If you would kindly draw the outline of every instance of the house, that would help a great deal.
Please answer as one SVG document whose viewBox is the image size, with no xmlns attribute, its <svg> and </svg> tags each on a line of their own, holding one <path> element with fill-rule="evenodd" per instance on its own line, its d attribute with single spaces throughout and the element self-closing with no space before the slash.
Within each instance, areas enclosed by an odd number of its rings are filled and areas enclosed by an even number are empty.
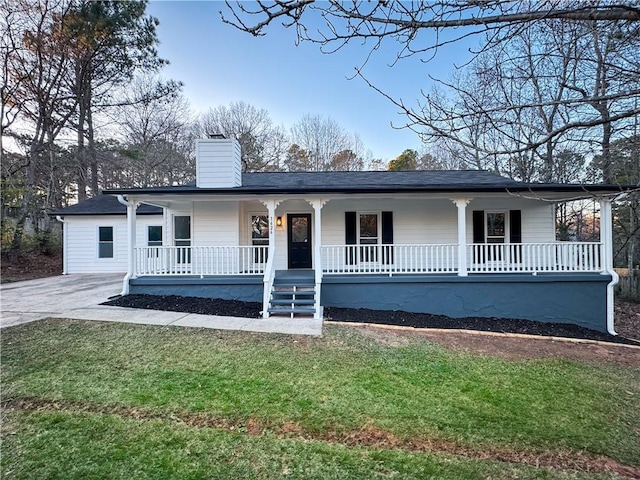
<svg viewBox="0 0 640 480">
<path fill-rule="evenodd" d="M 100 195 L 80 203 L 50 213 L 63 223 L 63 274 L 90 273 L 126 273 L 128 265 L 127 254 L 127 205 L 119 202 L 116 196 Z M 137 211 L 138 215 L 136 241 L 137 245 L 163 245 L 162 233 L 164 221 L 163 208 L 149 205 L 140 205 Z"/>
<path fill-rule="evenodd" d="M 95 257 L 86 263 L 94 269 L 108 264 L 100 254 L 114 252 L 114 266 L 126 258 L 127 264 L 122 293 L 174 294 L 263 302 L 263 315 L 312 315 L 321 319 L 323 307 L 345 307 L 432 313 L 456 317 L 472 316 L 528 319 L 537 321 L 571 323 L 613 334 L 613 288 L 618 278 L 613 270 L 611 201 L 621 188 L 609 185 L 525 184 L 484 171 L 339 172 L 291 173 L 241 173 L 240 147 L 235 139 L 198 139 L 196 146 L 196 183 L 186 186 L 116 189 L 104 192 L 126 205 L 127 241 L 120 233 L 124 226 L 121 208 L 111 236 L 102 234 L 107 216 L 73 216 L 67 208 L 56 213 L 65 221 L 67 273 L 81 271 L 72 256 L 79 243 Z M 599 198 L 602 234 L 599 242 L 556 242 L 554 203 L 563 199 Z"/>
</svg>

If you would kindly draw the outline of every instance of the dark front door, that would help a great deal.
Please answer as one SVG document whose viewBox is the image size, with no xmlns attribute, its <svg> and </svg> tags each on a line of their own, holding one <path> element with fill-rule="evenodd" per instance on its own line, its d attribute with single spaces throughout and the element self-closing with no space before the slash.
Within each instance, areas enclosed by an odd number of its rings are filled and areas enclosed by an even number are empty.
<svg viewBox="0 0 640 480">
<path fill-rule="evenodd" d="M 312 268 L 312 250 L 311 227 L 311 214 L 288 214 L 287 220 L 288 240 L 288 269 L 305 268 Z"/>
</svg>

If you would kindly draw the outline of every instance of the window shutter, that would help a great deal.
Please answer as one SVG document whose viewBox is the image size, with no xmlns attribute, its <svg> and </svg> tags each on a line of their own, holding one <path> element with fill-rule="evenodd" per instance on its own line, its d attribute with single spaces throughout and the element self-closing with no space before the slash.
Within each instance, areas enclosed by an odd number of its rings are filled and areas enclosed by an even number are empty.
<svg viewBox="0 0 640 480">
<path fill-rule="evenodd" d="M 484 214 L 484 210 L 473 210 L 473 243 L 485 243 Z"/>
<path fill-rule="evenodd" d="M 385 212 L 381 212 L 382 232 L 382 244 L 393 244 L 393 212 L 389 211 Z"/>
<path fill-rule="evenodd" d="M 357 225 L 356 212 L 345 212 L 345 244 L 350 245 L 355 245 L 357 240 Z"/>
<path fill-rule="evenodd" d="M 383 254 L 383 264 L 392 264 L 394 260 L 393 243 L 393 211 L 383 211 L 381 215 L 382 233 L 381 244 L 390 246 L 382 246 Z"/>
<path fill-rule="evenodd" d="M 357 216 L 356 212 L 345 212 L 345 245 L 355 245 L 357 241 Z M 348 265 L 354 265 L 356 262 L 354 253 L 356 252 L 354 248 L 347 247 L 345 252 Z"/>
<path fill-rule="evenodd" d="M 521 226 L 521 210 L 510 210 L 509 214 L 510 216 L 510 243 L 522 243 Z"/>
</svg>

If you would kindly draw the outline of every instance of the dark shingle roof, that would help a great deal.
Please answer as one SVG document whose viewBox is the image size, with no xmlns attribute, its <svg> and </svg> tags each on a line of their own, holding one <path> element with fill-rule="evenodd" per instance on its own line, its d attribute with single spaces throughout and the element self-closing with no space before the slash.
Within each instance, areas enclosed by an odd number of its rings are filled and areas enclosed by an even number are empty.
<svg viewBox="0 0 640 480">
<path fill-rule="evenodd" d="M 62 216 L 73 215 L 127 215 L 126 207 L 118 201 L 117 197 L 114 196 L 101 194 L 74 205 L 54 211 L 50 212 L 49 215 L 58 215 Z M 162 208 L 144 204 L 140 204 L 137 209 L 137 215 L 142 215 L 163 214 Z"/>
<path fill-rule="evenodd" d="M 518 182 L 491 172 L 475 170 L 462 171 L 415 171 L 393 172 L 386 171 L 364 172 L 288 172 L 242 173 L 242 186 L 223 188 L 196 188 L 195 182 L 182 186 L 123 189 L 117 189 L 106 191 L 112 194 L 189 194 L 196 193 L 219 194 L 258 194 L 262 193 L 283 194 L 328 193 L 379 193 L 414 192 L 481 192 L 556 191 L 561 192 L 614 191 L 622 190 L 614 185 L 543 184 Z"/>
</svg>

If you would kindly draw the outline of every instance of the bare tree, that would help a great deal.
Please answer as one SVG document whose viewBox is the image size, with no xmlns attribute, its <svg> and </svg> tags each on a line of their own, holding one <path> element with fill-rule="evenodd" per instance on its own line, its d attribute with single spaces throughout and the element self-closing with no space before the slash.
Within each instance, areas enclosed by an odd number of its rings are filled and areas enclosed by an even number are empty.
<svg viewBox="0 0 640 480">
<path fill-rule="evenodd" d="M 426 61 L 432 60 L 442 46 L 475 36 L 484 40 L 473 68 L 480 68 L 490 54 L 496 59 L 503 58 L 503 52 L 513 52 L 510 62 L 522 70 L 514 73 L 513 82 L 500 82 L 514 90 L 499 92 L 501 97 L 508 97 L 512 102 L 488 101 L 489 76 L 497 73 L 487 71 L 482 93 L 453 85 L 453 89 L 465 93 L 461 99 L 439 104 L 427 95 L 417 106 L 408 105 L 382 91 L 365 77 L 360 66 L 358 73 L 365 82 L 395 104 L 407 117 L 407 127 L 429 137 L 454 139 L 461 147 L 475 153 L 467 163 L 478 167 L 499 169 L 509 154 L 513 174 L 523 179 L 551 179 L 553 175 L 552 155 L 555 144 L 571 133 L 581 137 L 587 129 L 600 128 L 604 131 L 600 142 L 606 158 L 608 129 L 640 113 L 639 109 L 627 100 L 640 95 L 638 66 L 640 7 L 637 3 L 603 0 L 557 2 L 549 0 L 515 2 L 500 0 L 457 2 L 441 0 L 408 3 L 399 1 L 361 2 L 284 0 L 271 3 L 260 2 L 250 7 L 243 3 L 227 4 L 229 10 L 221 14 L 225 22 L 254 35 L 264 35 L 266 26 L 280 21 L 296 28 L 298 40 L 318 43 L 323 52 L 331 53 L 356 40 L 369 48 L 368 59 L 386 41 L 397 42 L 396 61 L 415 55 Z M 588 88 L 568 82 L 551 86 L 543 80 L 551 62 L 560 69 L 555 77 L 570 78 L 586 61 L 597 67 L 586 77 L 600 82 L 600 88 L 591 83 Z M 518 58 L 513 50 L 515 44 L 530 61 L 527 66 L 526 57 Z M 577 41 L 586 37 L 584 31 L 593 33 L 587 45 Z M 563 116 L 563 111 L 579 112 L 580 116 Z M 625 83 L 610 81 L 613 77 L 631 80 Z M 527 88 L 523 91 L 516 90 L 518 81 Z M 530 35 L 546 30 L 547 37 Z M 595 109 L 595 116 L 583 107 Z M 552 48 L 563 47 L 559 54 Z"/>
<path fill-rule="evenodd" d="M 124 157 L 114 157 L 112 148 L 105 145 L 103 151 L 98 150 L 98 162 L 102 176 L 102 183 L 110 187 L 168 185 L 186 182 L 194 177 L 192 153 L 195 121 L 187 100 L 180 92 L 174 92 L 170 95 L 157 97 L 149 96 L 150 92 L 158 91 L 165 82 L 155 75 L 145 74 L 135 78 L 123 95 L 122 101 L 127 104 L 118 109 L 116 119 L 119 126 L 124 148 L 118 149 Z M 126 179 L 120 176 L 123 162 L 127 165 L 124 169 L 127 173 Z"/>
<path fill-rule="evenodd" d="M 59 42 L 60 20 L 70 8 L 69 2 L 62 0 L 49 0 L 45 1 L 25 0 L 10 2 L 3 0 L 0 4 L 3 21 L 4 35 L 10 48 L 6 50 L 7 58 L 3 59 L 3 77 L 12 82 L 3 90 L 3 111 L 14 108 L 26 133 L 12 129 L 8 131 L 4 127 L 2 133 L 13 137 L 24 149 L 24 192 L 16 223 L 11 249 L 12 254 L 16 256 L 22 242 L 25 223 L 38 209 L 36 198 L 38 187 L 36 180 L 39 165 L 46 160 L 52 161 L 54 142 L 68 125 L 77 105 L 75 99 L 67 87 L 67 81 L 71 67 L 64 42 Z"/>
<path fill-rule="evenodd" d="M 291 129 L 291 137 L 294 143 L 307 152 L 308 163 L 303 170 L 310 171 L 328 171 L 331 167 L 331 163 L 336 155 L 343 151 L 351 149 L 353 137 L 333 119 L 317 115 L 305 114 Z M 287 165 L 288 170 L 293 170 L 292 165 Z"/>
<path fill-rule="evenodd" d="M 209 110 L 201 116 L 198 122 L 200 135 L 222 134 L 229 138 L 234 138 L 241 144 L 243 170 L 250 172 L 279 170 L 281 160 L 284 156 L 288 140 L 285 129 L 275 125 L 267 111 L 243 102 L 236 102 L 225 106 L 220 106 Z"/>
</svg>

